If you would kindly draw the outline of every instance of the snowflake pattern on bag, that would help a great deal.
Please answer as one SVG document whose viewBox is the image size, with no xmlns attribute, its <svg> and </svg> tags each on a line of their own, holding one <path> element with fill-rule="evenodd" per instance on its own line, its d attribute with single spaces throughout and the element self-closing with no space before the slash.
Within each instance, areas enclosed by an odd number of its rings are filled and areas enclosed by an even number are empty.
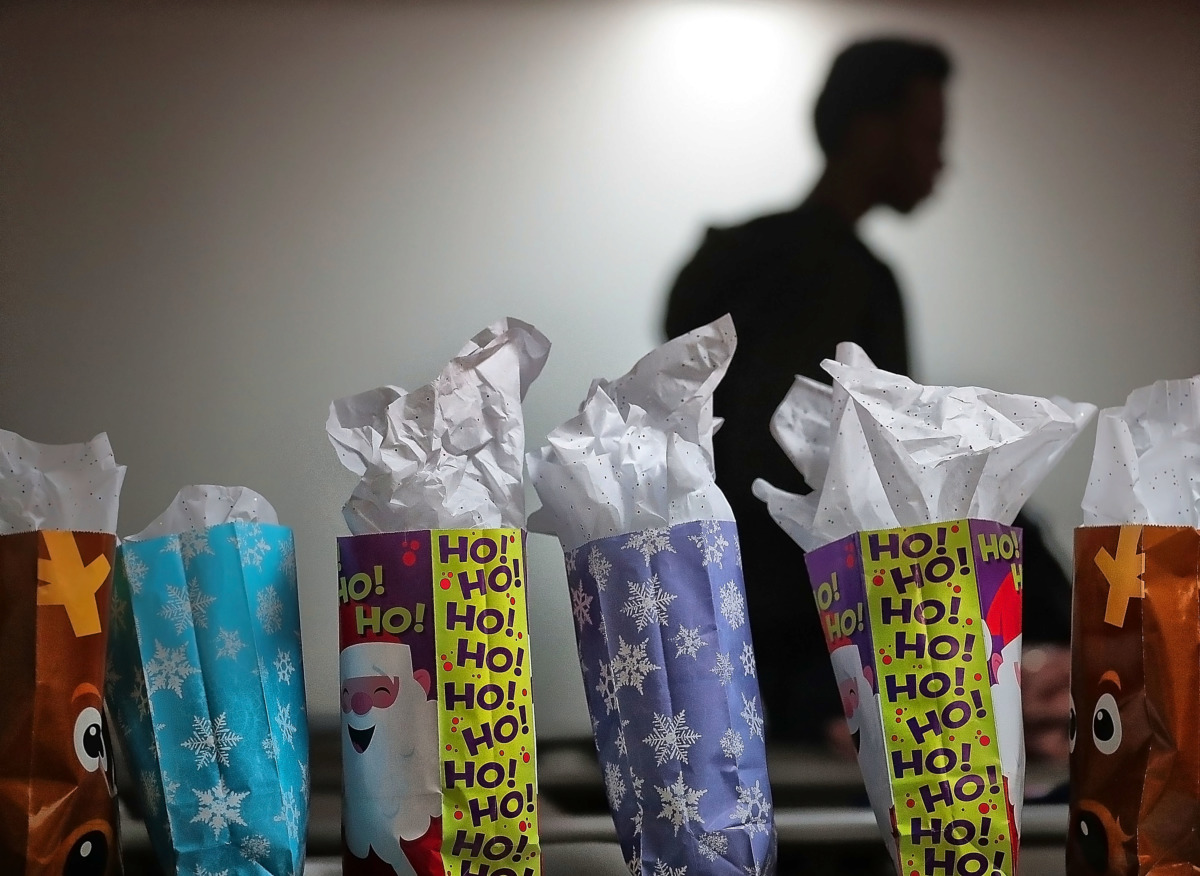
<svg viewBox="0 0 1200 876">
<path fill-rule="evenodd" d="M 236 521 L 207 529 L 122 545 L 117 555 L 113 608 L 124 615 L 110 642 L 110 705 L 147 814 L 147 828 L 161 863 L 167 872 L 194 873 L 250 872 L 287 876 L 301 872 L 308 811 L 308 741 L 292 533 L 284 526 Z"/>
<path fill-rule="evenodd" d="M 626 861 L 633 876 L 741 876 L 773 869 L 775 833 L 766 767 L 763 719 L 734 523 L 701 521 L 600 539 L 568 552 L 566 565 L 584 682 L 608 799 Z"/>
</svg>

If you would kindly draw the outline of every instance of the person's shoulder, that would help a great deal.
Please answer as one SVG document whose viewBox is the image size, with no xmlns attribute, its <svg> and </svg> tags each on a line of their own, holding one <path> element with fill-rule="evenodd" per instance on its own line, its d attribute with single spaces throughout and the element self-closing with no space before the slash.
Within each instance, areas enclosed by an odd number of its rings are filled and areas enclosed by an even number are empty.
<svg viewBox="0 0 1200 876">
<path fill-rule="evenodd" d="M 765 244 L 790 237 L 798 227 L 802 227 L 808 221 L 805 213 L 800 207 L 787 210 L 760 215 L 736 224 L 721 226 L 711 226 L 708 230 L 708 238 L 722 243 L 741 244 Z"/>
</svg>

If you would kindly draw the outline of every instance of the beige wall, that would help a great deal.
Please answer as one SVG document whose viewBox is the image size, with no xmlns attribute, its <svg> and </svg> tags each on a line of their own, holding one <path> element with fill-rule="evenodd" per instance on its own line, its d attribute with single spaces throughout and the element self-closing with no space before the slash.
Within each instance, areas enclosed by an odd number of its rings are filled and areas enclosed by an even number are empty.
<svg viewBox="0 0 1200 876">
<path fill-rule="evenodd" d="M 796 200 L 817 164 L 802 112 L 837 44 L 866 30 L 905 29 L 941 37 L 958 57 L 950 173 L 937 199 L 907 224 L 881 216 L 867 230 L 909 291 L 919 378 L 1115 403 L 1138 384 L 1200 372 L 1200 119 L 1200 16 L 1192 3 L 1126 4 L 738 2 L 722 3 L 140 4 L 21 7 L 0 13 L 0 422 L 36 441 L 69 442 L 106 430 L 129 472 L 121 511 L 121 532 L 140 530 L 186 482 L 244 483 L 265 494 L 297 533 L 310 704 L 318 715 L 335 714 L 334 539 L 353 478 L 339 467 L 322 431 L 330 399 L 384 383 L 420 385 L 480 326 L 506 313 L 534 322 L 556 345 L 527 403 L 531 442 L 572 413 L 594 375 L 616 376 L 655 343 L 664 289 L 708 221 L 727 222 Z M 551 540 L 535 536 L 531 588 L 539 725 L 546 735 L 587 731 L 559 555 Z M 1078 519 L 1092 432 L 1035 499 L 1062 548 Z"/>
</svg>

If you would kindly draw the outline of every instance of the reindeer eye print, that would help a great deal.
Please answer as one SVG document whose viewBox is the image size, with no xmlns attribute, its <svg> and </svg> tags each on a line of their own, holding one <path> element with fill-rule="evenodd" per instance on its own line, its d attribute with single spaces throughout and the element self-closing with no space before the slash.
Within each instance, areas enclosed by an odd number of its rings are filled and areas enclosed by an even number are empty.
<svg viewBox="0 0 1200 876">
<path fill-rule="evenodd" d="M 1073 698 L 1071 698 L 1070 703 L 1068 727 L 1068 734 L 1069 752 L 1073 753 L 1078 732 L 1078 720 Z"/>
<path fill-rule="evenodd" d="M 1114 697 L 1109 693 L 1105 693 L 1098 699 L 1093 718 L 1093 736 L 1097 749 L 1102 753 L 1107 755 L 1115 752 L 1122 742 L 1122 729 L 1120 715 Z"/>
<path fill-rule="evenodd" d="M 106 750 L 103 735 L 101 715 L 97 709 L 89 706 L 81 710 L 76 720 L 74 730 L 74 748 L 80 763 L 88 772 L 107 771 Z"/>
</svg>

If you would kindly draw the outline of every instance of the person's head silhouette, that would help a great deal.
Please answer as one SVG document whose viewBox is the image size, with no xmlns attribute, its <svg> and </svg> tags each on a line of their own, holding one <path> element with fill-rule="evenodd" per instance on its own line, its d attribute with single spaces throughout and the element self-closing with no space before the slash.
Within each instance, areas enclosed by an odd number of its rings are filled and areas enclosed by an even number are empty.
<svg viewBox="0 0 1200 876">
<path fill-rule="evenodd" d="M 943 162 L 941 149 L 945 130 L 944 86 L 951 73 L 951 62 L 946 52 L 933 44 L 894 37 L 854 42 L 836 56 L 813 111 L 817 139 L 827 161 L 823 182 L 814 193 L 839 208 L 852 222 L 873 206 L 884 205 L 906 214 L 931 194 Z"/>
</svg>

